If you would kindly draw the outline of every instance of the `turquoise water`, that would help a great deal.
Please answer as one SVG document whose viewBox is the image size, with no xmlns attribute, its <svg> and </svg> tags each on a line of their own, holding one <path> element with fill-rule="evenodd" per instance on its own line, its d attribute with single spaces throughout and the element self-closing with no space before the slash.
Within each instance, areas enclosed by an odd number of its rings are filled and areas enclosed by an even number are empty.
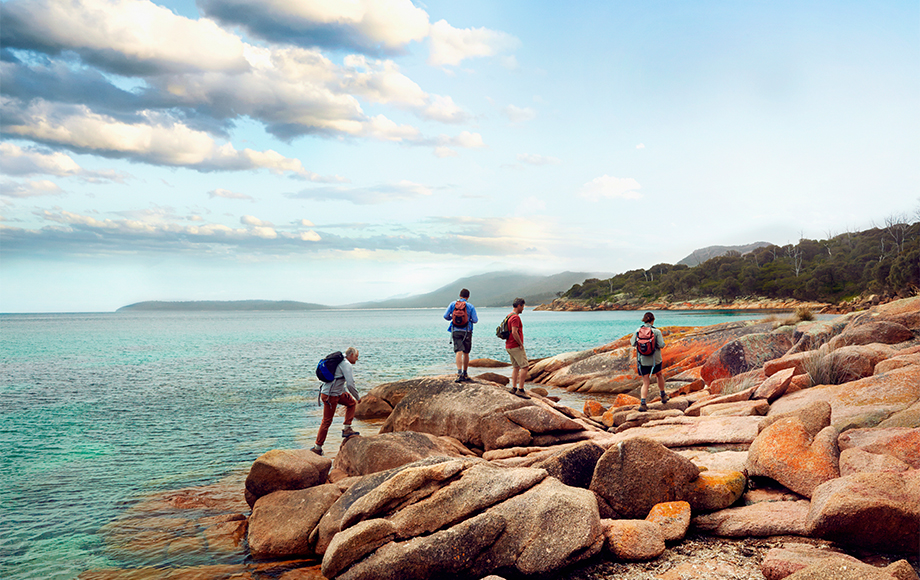
<svg viewBox="0 0 920 580">
<path fill-rule="evenodd" d="M 271 448 L 306 447 L 311 444 L 322 415 L 314 403 L 318 384 L 313 374 L 316 362 L 327 353 L 354 345 L 361 353 L 356 372 L 361 393 L 380 383 L 417 376 L 453 372 L 453 357 L 442 309 L 199 313 L 124 313 L 0 315 L 0 445 L 3 449 L 0 464 L 0 578 L 70 580 L 86 569 L 127 565 L 106 550 L 98 531 L 143 497 L 154 492 L 210 483 L 249 467 L 255 458 Z M 600 346 L 636 329 L 641 312 L 526 312 L 523 317 L 528 356 L 535 358 Z M 493 332 L 508 310 L 482 308 L 471 356 L 506 360 L 503 344 Z M 734 319 L 761 318 L 761 314 L 656 312 L 658 326 L 709 325 Z M 331 436 L 326 449 L 338 448 Z"/>
</svg>

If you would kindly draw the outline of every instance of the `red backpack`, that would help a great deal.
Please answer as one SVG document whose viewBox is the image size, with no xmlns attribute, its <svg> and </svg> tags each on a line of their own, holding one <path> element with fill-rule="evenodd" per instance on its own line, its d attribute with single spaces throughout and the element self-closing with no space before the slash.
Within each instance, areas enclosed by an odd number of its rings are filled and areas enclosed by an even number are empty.
<svg viewBox="0 0 920 580">
<path fill-rule="evenodd" d="M 637 330 L 636 348 L 639 354 L 646 356 L 652 355 L 655 351 L 657 346 L 657 340 L 652 327 L 644 326 Z"/>
<path fill-rule="evenodd" d="M 468 313 L 466 307 L 466 302 L 462 301 L 456 301 L 452 315 L 452 324 L 455 329 L 460 329 L 464 328 L 468 325 L 469 319 Z"/>
</svg>

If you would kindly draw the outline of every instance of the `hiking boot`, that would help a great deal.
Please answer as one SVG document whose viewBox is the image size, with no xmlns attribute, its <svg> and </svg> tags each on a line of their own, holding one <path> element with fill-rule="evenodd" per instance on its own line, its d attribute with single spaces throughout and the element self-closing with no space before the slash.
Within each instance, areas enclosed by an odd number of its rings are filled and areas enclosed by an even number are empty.
<svg viewBox="0 0 920 580">
<path fill-rule="evenodd" d="M 457 377 L 454 382 L 464 382 L 464 373 L 458 369 L 457 373 Z"/>
<path fill-rule="evenodd" d="M 512 393 L 519 397 L 525 399 L 532 399 L 529 395 L 528 396 L 524 390 L 525 389 L 514 389 L 516 390 Z"/>
<path fill-rule="evenodd" d="M 354 436 L 360 435 L 360 433 L 356 431 L 353 430 L 351 426 L 347 426 L 342 430 L 342 435 L 343 439 L 347 439 Z"/>
<path fill-rule="evenodd" d="M 471 382 L 472 380 L 467 373 L 467 372 L 464 371 L 461 376 L 460 381 L 463 382 Z"/>
<path fill-rule="evenodd" d="M 664 391 L 660 391 L 660 401 L 662 404 L 666 404 L 669 400 L 669 396 Z"/>
<path fill-rule="evenodd" d="M 323 456 L 323 451 L 322 447 L 318 445 L 314 445 L 310 450 L 314 453 L 320 456 Z"/>
<path fill-rule="evenodd" d="M 648 410 L 647 404 L 644 402 L 642 402 L 638 408 L 638 412 L 647 412 Z"/>
</svg>

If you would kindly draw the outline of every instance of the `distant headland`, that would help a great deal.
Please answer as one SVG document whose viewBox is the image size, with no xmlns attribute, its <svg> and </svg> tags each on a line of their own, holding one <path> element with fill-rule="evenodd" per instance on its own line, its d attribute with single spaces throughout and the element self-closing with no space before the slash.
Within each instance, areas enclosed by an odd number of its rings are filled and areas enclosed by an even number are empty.
<svg viewBox="0 0 920 580">
<path fill-rule="evenodd" d="M 138 311 L 273 311 L 296 311 L 329 309 L 324 305 L 294 301 L 246 300 L 238 301 L 147 301 L 135 303 L 118 308 L 115 312 Z"/>
</svg>

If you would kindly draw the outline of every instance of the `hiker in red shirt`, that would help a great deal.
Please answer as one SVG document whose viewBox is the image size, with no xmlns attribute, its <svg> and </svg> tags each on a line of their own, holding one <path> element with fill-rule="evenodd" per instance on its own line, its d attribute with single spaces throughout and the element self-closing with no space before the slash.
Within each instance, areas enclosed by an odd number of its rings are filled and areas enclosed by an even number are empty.
<svg viewBox="0 0 920 580">
<path fill-rule="evenodd" d="M 526 301 L 522 298 L 515 298 L 513 302 L 513 311 L 508 317 L 507 327 L 510 332 L 505 345 L 512 362 L 511 393 L 526 399 L 531 398 L 524 392 L 524 384 L 528 377 L 529 362 L 524 347 L 523 330 L 520 315 L 524 308 Z"/>
</svg>

